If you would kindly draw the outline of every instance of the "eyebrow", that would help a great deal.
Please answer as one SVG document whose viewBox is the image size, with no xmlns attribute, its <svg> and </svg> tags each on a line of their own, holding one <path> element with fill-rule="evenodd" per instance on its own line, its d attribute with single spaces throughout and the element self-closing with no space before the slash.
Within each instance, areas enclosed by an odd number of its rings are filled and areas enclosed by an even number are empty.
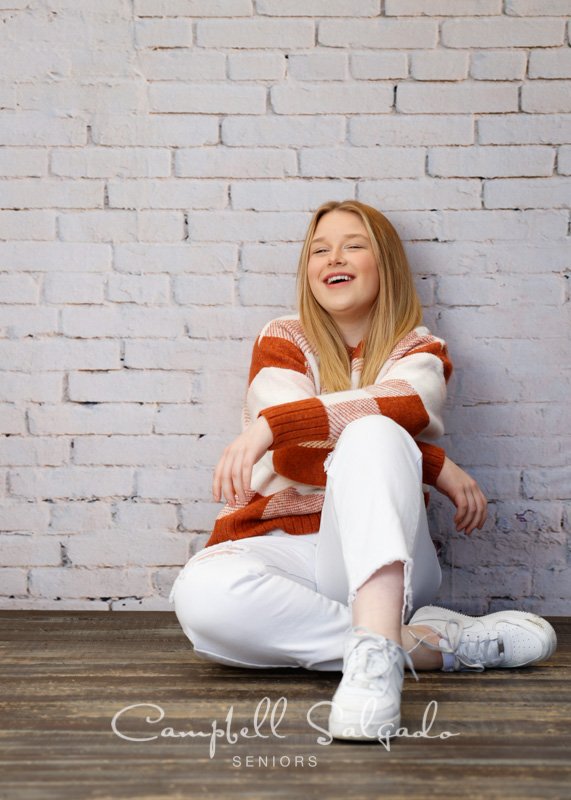
<svg viewBox="0 0 571 800">
<path fill-rule="evenodd" d="M 347 239 L 359 237 L 364 239 L 368 238 L 364 235 L 360 233 L 354 233 L 352 234 L 348 234 L 341 238 Z M 326 241 L 326 237 L 317 237 L 312 240 L 312 244 L 317 242 Z"/>
</svg>

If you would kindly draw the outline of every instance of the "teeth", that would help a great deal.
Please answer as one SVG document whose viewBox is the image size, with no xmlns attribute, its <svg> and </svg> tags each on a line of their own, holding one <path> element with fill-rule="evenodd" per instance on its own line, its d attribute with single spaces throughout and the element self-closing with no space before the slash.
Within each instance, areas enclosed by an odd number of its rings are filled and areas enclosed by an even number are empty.
<svg viewBox="0 0 571 800">
<path fill-rule="evenodd" d="M 330 278 L 327 282 L 328 286 L 329 285 L 335 282 L 344 281 L 349 281 L 353 279 L 349 276 L 336 276 L 332 278 Z"/>
</svg>

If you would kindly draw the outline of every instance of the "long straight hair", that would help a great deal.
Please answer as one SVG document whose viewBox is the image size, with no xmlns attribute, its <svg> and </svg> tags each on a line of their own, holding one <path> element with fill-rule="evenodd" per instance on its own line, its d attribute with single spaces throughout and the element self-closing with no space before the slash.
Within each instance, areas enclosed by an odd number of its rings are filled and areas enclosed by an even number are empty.
<svg viewBox="0 0 571 800">
<path fill-rule="evenodd" d="M 351 363 L 341 331 L 331 316 L 315 299 L 308 282 L 308 264 L 311 244 L 318 222 L 324 214 L 334 210 L 354 212 L 362 220 L 370 239 L 379 275 L 379 293 L 368 315 L 368 322 L 361 355 L 364 361 L 359 381 L 359 387 L 373 384 L 380 370 L 397 342 L 422 323 L 423 313 L 408 260 L 398 233 L 388 219 L 378 210 L 357 200 L 341 201 L 330 201 L 323 204 L 315 211 L 308 228 L 299 258 L 296 284 L 297 304 L 301 323 L 308 340 L 318 353 L 321 388 L 322 394 L 351 388 Z"/>
</svg>

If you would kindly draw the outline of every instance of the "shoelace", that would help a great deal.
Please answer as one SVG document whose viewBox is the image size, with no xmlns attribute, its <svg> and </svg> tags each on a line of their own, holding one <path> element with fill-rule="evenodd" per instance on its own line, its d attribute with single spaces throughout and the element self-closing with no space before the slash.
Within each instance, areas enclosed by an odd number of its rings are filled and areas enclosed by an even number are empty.
<svg viewBox="0 0 571 800">
<path fill-rule="evenodd" d="M 358 642 L 350 653 L 346 670 L 355 658 L 361 658 L 363 669 L 356 670 L 353 674 L 359 679 L 369 683 L 373 677 L 382 677 L 391 670 L 398 657 L 399 651 L 403 654 L 405 662 L 418 682 L 419 678 L 414 668 L 413 661 L 407 650 L 402 647 L 395 642 L 384 637 L 384 641 L 378 639 L 380 635 L 363 626 L 355 626 L 354 631 L 363 631 L 364 633 L 358 636 Z M 359 647 L 360 641 L 371 640 L 376 647 L 363 649 Z"/>
<path fill-rule="evenodd" d="M 430 649 L 454 654 L 456 661 L 469 669 L 480 671 L 495 666 L 503 660 L 505 656 L 503 641 L 498 633 L 494 631 L 488 631 L 482 634 L 474 634 L 462 641 L 463 626 L 458 620 L 450 619 L 445 624 L 444 634 L 439 637 L 445 640 L 449 645 L 436 645 L 423 641 L 432 634 L 427 634 L 423 637 L 418 637 L 413 631 L 409 631 L 411 636 L 417 640 L 417 644 L 408 652 L 412 651 L 421 644 Z"/>
</svg>

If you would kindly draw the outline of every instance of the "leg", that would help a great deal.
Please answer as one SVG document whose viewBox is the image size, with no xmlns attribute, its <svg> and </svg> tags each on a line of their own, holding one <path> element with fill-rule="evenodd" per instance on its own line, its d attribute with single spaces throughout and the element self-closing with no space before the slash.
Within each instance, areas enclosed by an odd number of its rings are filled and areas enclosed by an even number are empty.
<svg viewBox="0 0 571 800">
<path fill-rule="evenodd" d="M 316 577 L 319 590 L 333 599 L 350 604 L 353 625 L 363 625 L 410 649 L 416 644 L 403 624 L 415 609 L 430 602 L 440 586 L 441 570 L 429 531 L 422 489 L 422 455 L 413 438 L 400 426 L 388 417 L 371 415 L 352 422 L 343 431 L 326 467 L 328 477 L 317 552 Z M 415 668 L 431 669 L 443 666 L 439 653 L 416 650 L 412 654 Z"/>
<path fill-rule="evenodd" d="M 346 606 L 317 592 L 314 577 L 315 547 L 319 534 L 296 536 L 276 531 L 268 534 L 215 545 L 201 551 L 190 559 L 173 584 L 170 599 L 175 605 L 175 612 L 184 632 L 192 643 L 197 656 L 231 666 L 253 668 L 282 667 L 300 667 L 322 671 L 341 670 L 343 640 L 351 625 L 350 615 Z"/>
</svg>

